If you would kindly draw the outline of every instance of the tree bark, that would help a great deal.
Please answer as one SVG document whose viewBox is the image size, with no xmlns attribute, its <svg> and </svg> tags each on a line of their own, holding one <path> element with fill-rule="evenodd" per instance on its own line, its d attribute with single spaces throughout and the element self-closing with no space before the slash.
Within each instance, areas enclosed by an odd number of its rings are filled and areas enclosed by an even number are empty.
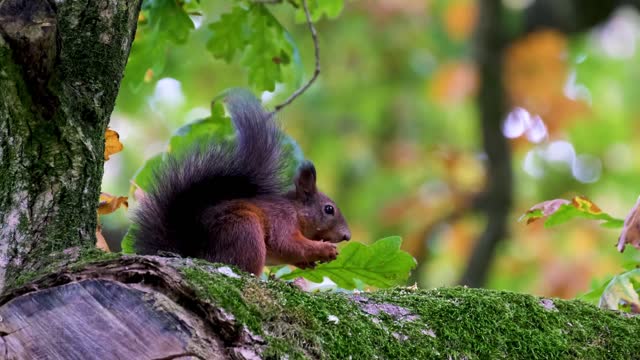
<svg viewBox="0 0 640 360">
<path fill-rule="evenodd" d="M 67 266 L 12 291 L 0 299 L 0 352 L 5 358 L 124 359 L 258 359 L 262 358 L 395 359 L 442 359 L 545 358 L 628 359 L 637 357 L 640 347 L 636 337 L 640 324 L 640 317 L 601 309 L 582 302 L 539 298 L 533 296 L 489 290 L 462 288 L 423 290 L 415 288 L 400 288 L 369 293 L 305 293 L 292 284 L 276 280 L 259 279 L 226 266 L 188 259 L 132 256 L 86 263 L 81 256 Z"/>
<path fill-rule="evenodd" d="M 40 0 L 0 0 L 0 225 L 0 291 L 11 285 L 20 274 L 39 271 L 41 260 L 52 252 L 75 246 L 93 246 L 97 220 L 96 210 L 103 171 L 104 135 L 115 101 L 135 32 L 141 0 L 73 0 L 62 1 Z"/>
</svg>

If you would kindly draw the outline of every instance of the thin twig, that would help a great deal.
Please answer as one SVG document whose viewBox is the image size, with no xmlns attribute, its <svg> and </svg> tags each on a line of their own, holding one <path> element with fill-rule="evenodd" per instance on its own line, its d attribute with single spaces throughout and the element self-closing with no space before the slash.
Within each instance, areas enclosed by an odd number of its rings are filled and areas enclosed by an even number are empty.
<svg viewBox="0 0 640 360">
<path fill-rule="evenodd" d="M 313 75 L 311 79 L 305 84 L 294 92 L 287 100 L 280 104 L 275 107 L 273 113 L 276 113 L 289 104 L 308 89 L 318 77 L 320 73 L 320 59 L 319 46 L 316 29 L 313 24 L 306 0 L 302 0 L 302 4 L 305 14 L 307 22 L 313 41 L 315 53 L 315 67 Z"/>
</svg>

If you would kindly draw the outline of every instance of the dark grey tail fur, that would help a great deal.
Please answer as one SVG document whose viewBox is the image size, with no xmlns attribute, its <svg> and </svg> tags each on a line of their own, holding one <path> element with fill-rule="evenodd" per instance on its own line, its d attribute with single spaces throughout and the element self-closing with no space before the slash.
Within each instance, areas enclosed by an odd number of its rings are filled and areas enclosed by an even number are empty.
<svg viewBox="0 0 640 360">
<path fill-rule="evenodd" d="M 260 195 L 279 194 L 283 193 L 285 188 L 282 175 L 285 167 L 281 155 L 281 146 L 282 134 L 271 114 L 266 112 L 251 94 L 236 91 L 229 94 L 225 100 L 237 133 L 236 144 L 194 144 L 192 149 L 180 156 L 169 155 L 160 170 L 154 174 L 154 186 L 146 195 L 133 217 L 134 250 L 140 254 L 154 254 L 160 251 L 172 252 L 185 256 L 197 256 L 206 246 L 207 236 L 199 220 L 202 213 L 205 209 L 222 201 L 233 199 L 252 198 Z"/>
</svg>

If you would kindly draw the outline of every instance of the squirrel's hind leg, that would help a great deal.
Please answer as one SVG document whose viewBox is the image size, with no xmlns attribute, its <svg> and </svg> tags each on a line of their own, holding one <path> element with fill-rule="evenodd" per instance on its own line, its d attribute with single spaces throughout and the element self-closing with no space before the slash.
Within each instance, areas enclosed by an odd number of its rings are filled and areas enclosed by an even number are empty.
<svg viewBox="0 0 640 360">
<path fill-rule="evenodd" d="M 245 271 L 258 275 L 262 273 L 265 263 L 266 253 L 265 236 L 260 216 L 249 209 L 236 208 L 227 213 L 217 217 L 214 221 L 210 221 L 206 224 L 209 240 L 203 257 L 207 260 L 213 262 L 219 262 L 234 265 Z"/>
</svg>

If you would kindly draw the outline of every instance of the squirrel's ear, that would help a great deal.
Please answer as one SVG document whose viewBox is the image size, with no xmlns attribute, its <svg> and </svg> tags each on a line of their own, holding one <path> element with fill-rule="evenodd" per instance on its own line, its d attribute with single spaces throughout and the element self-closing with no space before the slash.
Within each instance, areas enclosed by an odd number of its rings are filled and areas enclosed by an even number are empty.
<svg viewBox="0 0 640 360">
<path fill-rule="evenodd" d="M 295 184 L 297 196 L 302 199 L 307 199 L 312 196 L 317 192 L 316 183 L 316 171 L 314 165 L 310 161 L 305 161 L 300 167 L 297 175 L 295 179 Z"/>
</svg>

